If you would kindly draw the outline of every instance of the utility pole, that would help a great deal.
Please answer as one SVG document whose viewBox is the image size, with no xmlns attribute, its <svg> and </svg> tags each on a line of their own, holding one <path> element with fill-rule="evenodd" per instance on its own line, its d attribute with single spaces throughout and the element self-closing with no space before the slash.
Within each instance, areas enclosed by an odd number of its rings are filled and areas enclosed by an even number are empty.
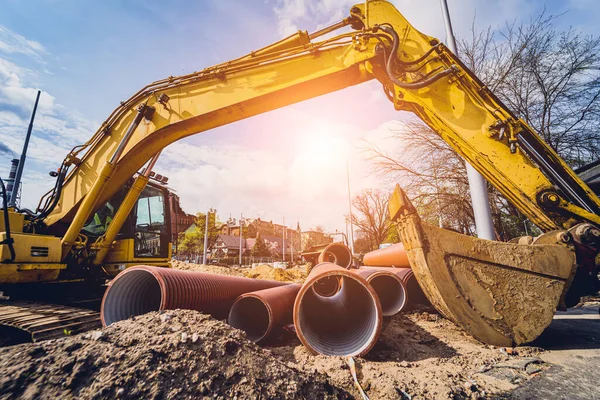
<svg viewBox="0 0 600 400">
<path fill-rule="evenodd" d="M 490 208 L 486 182 L 483 176 L 467 162 L 466 167 L 470 190 L 475 221 L 475 226 L 478 237 L 483 239 L 492 240 L 496 240 Z M 448 47 L 458 58 L 458 53 L 450 18 L 447 0 L 440 0 L 446 29 Z"/>
<path fill-rule="evenodd" d="M 291 257 L 291 262 L 293 265 L 294 259 L 294 240 L 293 242 L 294 236 L 293 231 L 292 229 L 292 234 L 290 239 Z"/>
<path fill-rule="evenodd" d="M 32 131 L 35 116 L 38 105 L 41 92 L 42 91 L 38 90 L 37 95 L 29 125 L 24 144 L 19 163 L 17 169 L 13 185 L 13 187 L 8 204 L 9 207 L 15 207 L 20 184 L 21 179 L 26 157 L 28 146 Z"/>
<path fill-rule="evenodd" d="M 350 184 L 349 173 L 349 169 L 348 160 L 347 163 L 347 177 L 348 197 L 349 205 L 350 227 L 350 231 L 351 235 L 350 240 L 351 240 L 350 245 L 351 250 L 353 257 L 354 255 L 354 238 L 352 216 L 352 204 L 351 197 Z"/>
<path fill-rule="evenodd" d="M 285 221 L 285 217 L 283 217 L 283 231 L 282 229 L 283 245 L 282 254 L 283 258 L 282 261 L 285 262 L 285 240 L 286 232 Z"/>
<path fill-rule="evenodd" d="M 239 236 L 239 265 L 242 266 L 242 253 L 243 255 L 242 243 L 243 235 L 242 237 L 243 221 L 243 214 L 244 213 L 240 214 L 239 227 L 240 225 Z"/>
<path fill-rule="evenodd" d="M 208 234 L 209 216 L 211 212 L 213 212 L 212 206 L 206 214 L 205 223 L 204 248 L 203 249 L 203 264 L 206 265 L 207 259 L 207 254 L 208 238 Z"/>
</svg>

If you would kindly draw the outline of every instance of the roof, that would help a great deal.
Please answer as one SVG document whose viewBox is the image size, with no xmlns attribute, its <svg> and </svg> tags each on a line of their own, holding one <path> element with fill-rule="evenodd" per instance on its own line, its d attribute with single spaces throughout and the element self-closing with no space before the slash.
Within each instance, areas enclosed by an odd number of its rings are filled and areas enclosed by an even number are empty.
<svg viewBox="0 0 600 400">
<path fill-rule="evenodd" d="M 223 234 L 217 236 L 217 241 L 220 240 L 222 241 L 224 245 L 228 248 L 234 248 L 239 249 L 240 245 L 240 237 L 238 236 L 226 235 L 221 235 Z M 246 249 L 245 241 L 244 237 L 243 239 L 242 237 L 242 247 Z"/>
</svg>

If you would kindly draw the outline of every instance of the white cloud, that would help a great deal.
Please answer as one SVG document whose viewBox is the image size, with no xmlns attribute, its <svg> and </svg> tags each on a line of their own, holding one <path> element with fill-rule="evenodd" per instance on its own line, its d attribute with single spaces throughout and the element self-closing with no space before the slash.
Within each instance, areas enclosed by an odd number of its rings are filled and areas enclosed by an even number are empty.
<svg viewBox="0 0 600 400">
<path fill-rule="evenodd" d="M 43 56 L 47 54 L 47 52 L 42 44 L 36 41 L 30 40 L 21 35 L 14 32 L 5 27 L 0 25 L 0 52 L 11 54 L 22 54 L 30 57 L 39 62 L 43 62 Z"/>
<path fill-rule="evenodd" d="M 278 143 L 272 147 L 264 146 L 260 148 L 240 147 L 234 144 L 221 143 L 217 146 L 194 144 L 192 138 L 174 143 L 164 150 L 154 170 L 169 177 L 169 186 L 175 189 L 180 196 L 184 209 L 190 213 L 201 212 L 211 207 L 216 208 L 220 217 L 225 220 L 230 214 L 237 217 L 241 211 L 248 217 L 260 217 L 266 220 L 281 221 L 284 215 L 289 226 L 299 220 L 304 230 L 321 224 L 328 230 L 344 229 L 344 216 L 348 211 L 347 177 L 346 162 L 348 162 L 353 195 L 364 188 L 386 187 L 386 182 L 374 178 L 369 172 L 370 166 L 362 157 L 363 138 L 389 147 L 397 145 L 387 140 L 396 122 L 386 122 L 369 131 L 361 131 L 350 124 L 308 114 L 292 107 L 276 113 L 288 122 L 285 145 Z M 281 157 L 282 147 L 293 149 Z M 263 138 L 264 143 L 270 142 L 270 132 Z M 302 120 L 307 121 L 303 124 L 295 123 Z M 282 135 L 281 131 L 272 134 Z"/>
<path fill-rule="evenodd" d="M 284 37 L 300 30 L 307 30 L 311 31 L 339 21 L 348 16 L 350 8 L 359 2 L 355 0 L 276 0 L 274 11 L 277 19 L 279 33 Z M 449 6 L 456 36 L 467 36 L 474 18 L 477 14 L 477 25 L 481 27 L 497 27 L 505 22 L 520 18 L 527 20 L 530 13 L 535 12 L 536 6 L 533 2 L 526 0 L 459 0 L 449 0 Z M 394 5 L 415 28 L 428 35 L 445 41 L 445 30 L 439 2 L 437 1 L 416 4 L 415 0 L 391 0 Z M 584 3 L 590 0 L 570 0 L 575 3 Z"/>
<path fill-rule="evenodd" d="M 278 31 L 283 36 L 288 36 L 300 30 L 314 30 L 339 21 L 348 15 L 349 10 L 352 5 L 356 4 L 356 0 L 323 0 L 319 1 L 313 0 L 277 0 L 274 12 L 278 19 Z"/>
<path fill-rule="evenodd" d="M 43 193 L 53 186 L 53 179 L 48 177 L 47 172 L 56 169 L 73 146 L 85 142 L 97 128 L 99 124 L 90 121 L 76 111 L 67 109 L 56 102 L 55 97 L 42 90 L 28 150 L 23 179 L 22 207 L 34 207 Z M 42 44 L 25 38 L 0 26 L 0 148 L 0 176 L 7 177 L 10 166 L 10 159 L 20 155 L 38 90 L 34 83 L 43 79 L 44 75 L 8 60 L 3 56 L 18 53 L 43 64 L 43 56 L 48 54 Z"/>
</svg>

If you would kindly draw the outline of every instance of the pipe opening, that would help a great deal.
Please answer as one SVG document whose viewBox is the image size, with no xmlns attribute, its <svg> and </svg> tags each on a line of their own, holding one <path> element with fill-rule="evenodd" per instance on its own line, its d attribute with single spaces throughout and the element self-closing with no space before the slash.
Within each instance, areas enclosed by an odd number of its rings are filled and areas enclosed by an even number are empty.
<svg viewBox="0 0 600 400">
<path fill-rule="evenodd" d="M 334 263 L 343 268 L 347 269 L 351 266 L 352 262 L 352 253 L 348 247 L 341 243 L 332 243 L 327 246 L 322 252 L 318 259 L 319 263 L 328 262 Z"/>
<path fill-rule="evenodd" d="M 103 305 L 102 322 L 106 326 L 118 321 L 130 318 L 130 317 L 145 314 L 152 311 L 159 311 L 161 302 L 161 289 L 159 283 L 152 273 L 144 270 L 133 270 L 125 273 L 113 281 L 105 296 Z"/>
<path fill-rule="evenodd" d="M 379 297 L 382 309 L 382 314 L 385 316 L 393 316 L 404 309 L 406 302 L 406 295 L 405 288 L 396 276 L 382 275 L 377 275 L 370 280 L 369 282 Z"/>
<path fill-rule="evenodd" d="M 243 297 L 234 303 L 229 313 L 228 324 L 237 329 L 243 330 L 250 341 L 257 342 L 265 338 L 271 330 L 270 323 L 271 321 L 268 309 L 262 301 L 254 297 Z"/>
<path fill-rule="evenodd" d="M 328 262 L 336 264 L 338 264 L 336 255 L 333 252 L 327 251 L 323 253 L 323 262 Z"/>
<path fill-rule="evenodd" d="M 378 309 L 377 299 L 362 283 L 351 277 L 343 276 L 340 290 L 331 297 L 323 297 L 318 295 L 312 290 L 307 290 L 300 295 L 297 311 L 298 322 L 297 327 L 301 332 L 306 342 L 314 351 L 326 355 L 346 356 L 353 355 L 359 355 L 371 348 L 378 336 L 381 323 L 381 316 Z"/>
<path fill-rule="evenodd" d="M 312 286 L 312 290 L 318 295 L 322 297 L 330 297 L 336 294 L 340 289 L 341 285 L 340 278 L 331 275 L 320 279 L 314 282 Z"/>
</svg>

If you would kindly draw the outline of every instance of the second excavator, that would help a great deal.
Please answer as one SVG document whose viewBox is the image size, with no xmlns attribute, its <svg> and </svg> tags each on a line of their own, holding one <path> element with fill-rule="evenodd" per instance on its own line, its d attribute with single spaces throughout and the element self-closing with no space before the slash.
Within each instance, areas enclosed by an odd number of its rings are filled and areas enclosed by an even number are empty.
<svg viewBox="0 0 600 400">
<path fill-rule="evenodd" d="M 313 33 L 302 31 L 237 59 L 182 76 L 170 77 L 147 85 L 115 109 L 93 136 L 68 154 L 58 172 L 56 185 L 36 211 L 9 209 L 5 203 L 0 225 L 5 228 L 1 238 L 0 291 L 16 298 L 28 298 L 33 287 L 107 280 L 124 268 L 140 263 L 168 266 L 169 249 L 160 193 L 147 193 L 148 176 L 162 149 L 179 139 L 278 108 L 374 79 L 378 80 L 394 108 L 415 113 L 460 154 L 525 215 L 546 233 L 538 238 L 521 238 L 516 244 L 484 241 L 431 227 L 422 222 L 400 188 L 391 201 L 391 214 L 396 220 L 414 273 L 434 307 L 484 343 L 503 345 L 531 342 L 550 322 L 557 308 L 565 308 L 596 288 L 598 272 L 594 260 L 599 248 L 600 200 L 566 164 L 522 119 L 515 115 L 441 42 L 416 30 L 388 1 L 375 0 L 353 6 L 346 19 Z M 109 202 L 116 212 L 101 231 L 89 232 L 95 217 Z M 130 220 L 135 227 L 133 236 L 122 235 Z M 344 27 L 352 29 L 348 32 L 335 34 Z M 6 324 L 20 325 L 9 318 Z"/>
</svg>

